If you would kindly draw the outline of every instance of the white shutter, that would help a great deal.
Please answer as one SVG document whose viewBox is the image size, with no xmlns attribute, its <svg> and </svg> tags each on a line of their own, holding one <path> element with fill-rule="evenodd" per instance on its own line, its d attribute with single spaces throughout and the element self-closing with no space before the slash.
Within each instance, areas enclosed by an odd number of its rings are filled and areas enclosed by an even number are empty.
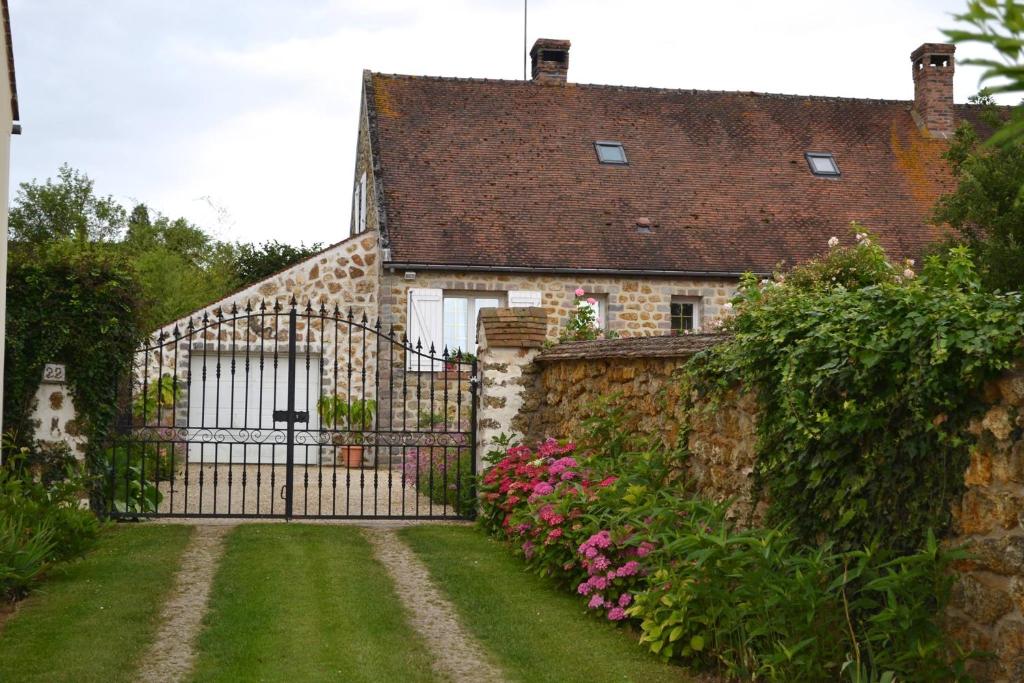
<svg viewBox="0 0 1024 683">
<path fill-rule="evenodd" d="M 359 232 L 361 233 L 366 230 L 367 215 L 367 175 L 364 171 L 360 179 L 359 186 Z"/>
<path fill-rule="evenodd" d="M 443 352 L 443 293 L 441 289 L 427 288 L 411 288 L 408 293 L 408 343 L 414 349 L 420 344 L 420 355 L 413 352 L 407 352 L 407 369 L 429 371 L 433 363 L 433 370 L 443 370 L 443 361 L 439 359 Z M 429 354 L 433 344 L 436 359 L 432 363 Z"/>
<path fill-rule="evenodd" d="M 541 306 L 542 295 L 541 291 L 520 290 L 512 290 L 508 292 L 508 305 L 510 308 L 521 307 L 537 307 Z"/>
</svg>

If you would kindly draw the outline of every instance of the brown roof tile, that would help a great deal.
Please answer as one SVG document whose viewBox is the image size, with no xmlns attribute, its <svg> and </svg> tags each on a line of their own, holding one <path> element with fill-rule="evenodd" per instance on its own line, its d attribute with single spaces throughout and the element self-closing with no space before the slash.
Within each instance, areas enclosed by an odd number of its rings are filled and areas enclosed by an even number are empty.
<svg viewBox="0 0 1024 683">
<path fill-rule="evenodd" d="M 833 234 L 846 240 L 850 221 L 858 220 L 874 232 L 895 257 L 915 256 L 944 233 L 927 222 L 934 200 L 953 183 L 941 155 L 946 143 L 920 133 L 910 113 L 911 102 L 598 86 L 370 74 L 366 80 L 393 262 L 517 268 L 648 270 L 713 273 L 763 272 L 819 254 Z M 810 174 L 804 152 L 832 152 L 843 175 L 837 180 Z M 630 164 L 622 167 L 597 163 L 593 142 L 611 139 L 623 143 Z M 635 224 L 640 216 L 651 219 L 651 234 L 639 234 Z M 961 104 L 957 115 L 974 117 L 975 110 Z"/>
</svg>

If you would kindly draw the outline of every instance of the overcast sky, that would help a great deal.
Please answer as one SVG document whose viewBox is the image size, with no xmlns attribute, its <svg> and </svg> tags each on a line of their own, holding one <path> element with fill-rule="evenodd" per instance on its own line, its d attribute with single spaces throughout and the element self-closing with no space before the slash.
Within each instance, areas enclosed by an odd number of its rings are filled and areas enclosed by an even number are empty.
<svg viewBox="0 0 1024 683">
<path fill-rule="evenodd" d="M 226 239 L 336 242 L 347 235 L 362 70 L 431 75 L 522 78 L 523 0 L 11 0 L 12 26 L 23 134 L 12 143 L 12 184 L 51 176 L 63 161 L 91 175 L 100 191 L 129 204 L 140 200 L 170 216 L 183 215 Z M 922 42 L 942 42 L 940 27 L 950 27 L 967 0 L 806 0 L 703 2 L 687 0 L 530 0 L 528 36 L 571 39 L 570 82 L 901 99 L 913 98 L 909 53 Z M 978 70 L 958 66 L 955 84 L 957 102 L 977 91 Z M 980 48 L 961 46 L 957 58 L 977 56 Z"/>
</svg>

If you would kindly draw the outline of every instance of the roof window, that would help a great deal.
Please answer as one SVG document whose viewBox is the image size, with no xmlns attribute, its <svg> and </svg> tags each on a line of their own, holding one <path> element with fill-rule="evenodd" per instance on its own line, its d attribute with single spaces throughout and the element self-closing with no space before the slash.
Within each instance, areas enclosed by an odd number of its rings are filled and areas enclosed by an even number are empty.
<svg viewBox="0 0 1024 683">
<path fill-rule="evenodd" d="M 608 164 L 627 165 L 628 161 L 622 143 L 611 141 L 596 141 L 594 144 L 598 159 L 600 163 Z"/>
<path fill-rule="evenodd" d="M 832 154 L 830 153 L 816 153 L 808 152 L 805 155 L 811 171 L 815 176 L 836 177 L 840 175 L 840 171 Z"/>
</svg>

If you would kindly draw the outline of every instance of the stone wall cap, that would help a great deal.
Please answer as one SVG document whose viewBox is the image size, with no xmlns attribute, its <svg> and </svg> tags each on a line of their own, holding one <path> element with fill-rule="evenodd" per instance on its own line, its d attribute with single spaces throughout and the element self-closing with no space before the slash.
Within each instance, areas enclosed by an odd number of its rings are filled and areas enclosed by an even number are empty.
<svg viewBox="0 0 1024 683">
<path fill-rule="evenodd" d="M 663 357 L 688 357 L 729 339 L 731 335 L 720 333 L 711 334 L 692 334 L 673 336 L 651 336 L 561 343 L 540 353 L 535 360 L 544 362 L 579 359 Z"/>
<path fill-rule="evenodd" d="M 489 308 L 481 309 L 478 316 L 478 327 L 482 328 L 486 346 L 501 347 L 540 348 L 546 338 L 547 324 L 547 310 L 540 307 L 517 307 L 515 308 Z"/>
</svg>

